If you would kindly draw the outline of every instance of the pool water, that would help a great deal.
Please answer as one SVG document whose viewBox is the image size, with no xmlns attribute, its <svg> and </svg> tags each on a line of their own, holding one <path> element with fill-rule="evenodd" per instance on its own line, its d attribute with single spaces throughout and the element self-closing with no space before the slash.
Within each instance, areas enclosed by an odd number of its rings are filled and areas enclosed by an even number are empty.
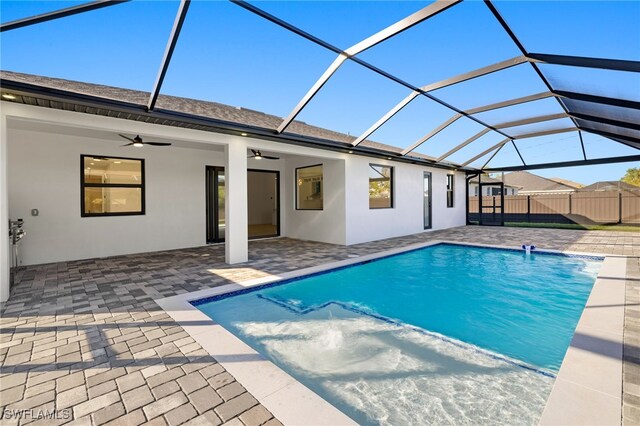
<svg viewBox="0 0 640 426">
<path fill-rule="evenodd" d="M 537 422 L 601 264 L 598 258 L 572 257 L 443 244 L 252 291 L 193 303 L 202 311 L 360 424 L 453 424 L 468 423 L 533 424 Z"/>
</svg>

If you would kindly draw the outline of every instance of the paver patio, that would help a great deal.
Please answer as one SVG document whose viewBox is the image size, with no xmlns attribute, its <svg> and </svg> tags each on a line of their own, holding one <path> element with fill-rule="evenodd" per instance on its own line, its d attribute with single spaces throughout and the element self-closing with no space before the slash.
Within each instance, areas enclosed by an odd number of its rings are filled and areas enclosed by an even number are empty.
<svg viewBox="0 0 640 426">
<path fill-rule="evenodd" d="M 16 274 L 16 285 L 8 302 L 3 305 L 0 333 L 0 401 L 2 424 L 27 424 L 32 418 L 14 419 L 17 409 L 59 410 L 59 420 L 40 420 L 49 424 L 187 424 L 278 425 L 278 421 L 156 304 L 156 299 L 258 277 L 280 273 L 429 240 L 442 240 L 515 246 L 534 244 L 540 248 L 625 255 L 629 255 L 623 377 L 623 423 L 640 424 L 640 233 L 513 228 L 461 227 L 346 247 L 283 238 L 249 242 L 250 263 L 231 266 L 224 264 L 224 246 L 218 245 L 189 249 L 23 267 Z"/>
</svg>

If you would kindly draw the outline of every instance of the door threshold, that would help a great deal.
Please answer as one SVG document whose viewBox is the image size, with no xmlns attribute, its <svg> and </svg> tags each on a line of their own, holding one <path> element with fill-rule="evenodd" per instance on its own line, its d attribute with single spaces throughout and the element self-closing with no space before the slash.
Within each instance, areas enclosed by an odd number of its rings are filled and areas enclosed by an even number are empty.
<svg viewBox="0 0 640 426">
<path fill-rule="evenodd" d="M 285 236 L 278 235 L 276 236 L 268 236 L 260 237 L 262 236 L 248 238 L 248 241 L 263 240 L 265 240 L 282 238 Z M 222 242 L 206 243 L 206 246 L 210 246 L 223 245 L 226 243 L 224 241 Z"/>
</svg>

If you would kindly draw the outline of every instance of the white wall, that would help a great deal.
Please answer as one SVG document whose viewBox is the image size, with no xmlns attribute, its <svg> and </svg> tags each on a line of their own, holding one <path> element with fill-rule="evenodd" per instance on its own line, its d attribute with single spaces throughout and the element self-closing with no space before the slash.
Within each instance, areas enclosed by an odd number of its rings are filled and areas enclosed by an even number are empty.
<svg viewBox="0 0 640 426">
<path fill-rule="evenodd" d="M 281 236 L 338 244 L 351 244 L 423 232 L 422 178 L 425 167 L 260 140 L 61 111 L 12 104 L 9 125 L 2 128 L 8 132 L 9 213 L 12 218 L 24 218 L 27 234 L 22 243 L 23 265 L 205 245 L 205 165 L 225 166 L 224 144 L 240 144 L 282 157 L 276 161 L 247 159 L 246 167 L 280 171 L 281 211 Z M 80 213 L 80 154 L 146 158 L 146 216 L 137 216 L 81 218 Z M 465 224 L 464 175 L 456 173 L 456 196 L 454 209 L 446 209 L 446 170 L 433 169 L 433 230 Z M 324 210 L 320 211 L 295 210 L 295 168 L 323 163 Z M 368 163 L 385 164 L 395 166 L 394 209 L 369 210 L 368 198 Z M 135 133 L 139 131 L 150 139 L 163 138 L 180 142 L 186 147 L 156 148 L 121 148 L 115 132 Z M 39 217 L 29 215 L 32 208 L 40 209 Z"/>
<path fill-rule="evenodd" d="M 22 241 L 21 256 L 24 265 L 205 245 L 205 222 L 204 171 L 206 165 L 224 166 L 224 154 L 218 151 L 181 148 L 121 148 L 117 142 L 92 138 L 20 129 L 8 129 L 9 216 L 13 218 L 24 218 L 27 235 Z M 351 244 L 423 232 L 422 181 L 423 171 L 432 171 L 432 210 L 433 230 L 465 225 L 464 175 L 456 174 L 455 208 L 446 209 L 446 170 L 434 169 L 355 156 L 335 155 L 342 157 L 334 160 L 292 155 L 277 161 L 249 160 L 248 168 L 281 171 L 281 235 L 293 238 L 339 244 Z M 81 154 L 145 158 L 146 186 L 146 214 L 142 216 L 102 217 L 80 217 L 80 158 Z M 323 163 L 324 208 L 320 211 L 295 210 L 295 168 Z M 369 209 L 368 192 L 369 163 L 386 164 L 394 166 L 394 209 Z M 38 208 L 41 214 L 36 217 L 29 215 L 32 208 Z M 250 223 L 257 223 L 259 218 L 250 218 Z"/>
<path fill-rule="evenodd" d="M 75 136 L 14 129 L 9 129 L 8 153 L 10 160 L 8 169 L 9 179 L 9 213 L 11 218 L 24 218 L 27 235 L 22 241 L 21 254 L 23 265 L 197 246 L 205 244 L 205 165 L 225 166 L 223 152 L 173 147 L 169 148 L 147 147 L 142 148 L 120 147 L 118 142 Z M 80 154 L 145 158 L 146 214 L 138 216 L 106 217 L 81 217 L 80 210 Z M 30 210 L 39 209 L 39 217 L 31 216 Z"/>
<path fill-rule="evenodd" d="M 7 124 L 7 119 L 4 112 L 4 108 L 0 106 L 0 137 L 0 302 L 4 302 L 8 299 L 10 291 L 10 259 L 11 247 L 8 236 L 9 232 L 8 222 L 9 220 L 8 197 L 8 173 L 7 168 L 8 162 L 7 141 L 8 143 Z"/>
<path fill-rule="evenodd" d="M 346 241 L 345 190 L 344 184 L 345 176 L 345 163 L 343 159 L 330 160 L 326 159 L 320 160 L 314 157 L 295 156 L 287 159 L 284 183 L 284 192 L 285 206 L 284 213 L 285 235 L 293 238 L 345 245 Z M 323 164 L 323 210 L 295 210 L 295 168 Z"/>
<path fill-rule="evenodd" d="M 359 156 L 348 156 L 346 170 L 346 207 L 347 227 L 346 244 L 352 244 L 424 232 L 423 215 L 423 171 L 432 172 L 432 230 L 465 225 L 466 221 L 465 191 L 464 187 L 465 181 L 464 174 L 457 172 L 454 187 L 454 208 L 446 208 L 446 175 L 451 172 L 441 169 L 432 169 L 420 166 L 393 162 Z M 394 207 L 390 209 L 369 209 L 368 179 L 370 163 L 394 166 Z"/>
</svg>

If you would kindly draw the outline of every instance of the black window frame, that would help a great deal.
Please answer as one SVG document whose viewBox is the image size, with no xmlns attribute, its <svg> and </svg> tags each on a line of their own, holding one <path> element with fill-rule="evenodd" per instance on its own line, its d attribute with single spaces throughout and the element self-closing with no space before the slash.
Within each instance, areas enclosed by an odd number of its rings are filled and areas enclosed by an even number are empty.
<svg viewBox="0 0 640 426">
<path fill-rule="evenodd" d="M 120 157 L 99 155 L 80 154 L 80 185 L 81 217 L 98 217 L 121 216 L 137 216 L 146 214 L 146 188 L 145 165 L 145 160 L 141 158 Z M 84 164 L 85 157 L 97 158 L 104 158 L 118 160 L 140 161 L 141 167 L 141 184 L 107 184 L 85 183 Z M 85 188 L 141 188 L 141 210 L 134 212 L 119 212 L 97 213 L 85 213 Z"/>
<path fill-rule="evenodd" d="M 323 163 L 318 163 L 320 164 L 315 164 L 307 166 L 299 167 L 295 168 L 294 175 L 294 187 L 295 185 L 294 194 L 294 207 L 296 211 L 323 211 L 324 209 L 324 167 Z M 322 208 L 299 208 L 298 197 L 298 171 L 304 169 L 316 167 L 320 167 L 318 166 L 322 167 Z"/>
<path fill-rule="evenodd" d="M 446 191 L 446 198 L 447 208 L 454 208 L 455 204 L 455 175 L 449 173 L 448 175 L 447 173 Z"/>
<path fill-rule="evenodd" d="M 369 168 L 372 168 L 372 166 L 383 167 L 389 168 L 391 172 L 389 177 L 390 183 L 390 205 L 387 207 L 371 207 L 371 200 L 370 193 L 368 198 L 369 202 L 369 209 L 374 210 L 391 209 L 395 208 L 395 189 L 394 191 L 395 183 L 395 168 L 396 167 L 384 164 L 369 163 Z M 368 193 L 370 190 L 371 178 L 369 176 L 368 181 Z"/>
</svg>

